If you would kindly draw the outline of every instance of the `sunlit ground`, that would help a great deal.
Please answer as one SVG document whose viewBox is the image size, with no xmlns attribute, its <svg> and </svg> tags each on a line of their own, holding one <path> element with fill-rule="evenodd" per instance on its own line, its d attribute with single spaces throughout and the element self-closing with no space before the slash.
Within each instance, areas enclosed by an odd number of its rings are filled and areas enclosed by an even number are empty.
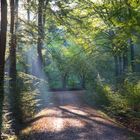
<svg viewBox="0 0 140 140">
<path fill-rule="evenodd" d="M 104 114 L 99 112 L 98 110 L 93 109 L 90 107 L 83 104 L 78 98 L 80 93 L 68 92 L 56 92 L 54 93 L 50 93 L 52 94 L 54 98 L 53 103 L 49 104 L 44 108 L 37 113 L 35 117 L 29 124 L 30 125 L 25 128 L 24 128 L 22 132 L 25 137 L 26 135 L 26 139 L 41 140 L 49 139 L 50 140 L 72 140 L 70 139 L 77 140 L 90 140 L 95 138 L 95 140 L 101 139 L 106 140 L 110 139 L 113 140 L 126 140 L 128 136 L 124 130 L 124 129 Z"/>
</svg>

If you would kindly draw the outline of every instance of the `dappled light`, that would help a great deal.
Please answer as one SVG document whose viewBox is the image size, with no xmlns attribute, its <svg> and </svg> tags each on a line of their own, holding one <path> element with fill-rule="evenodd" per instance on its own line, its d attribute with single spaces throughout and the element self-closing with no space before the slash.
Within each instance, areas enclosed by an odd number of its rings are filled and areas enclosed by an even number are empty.
<svg viewBox="0 0 140 140">
<path fill-rule="evenodd" d="M 0 0 L 0 140 L 140 140 L 140 38 L 140 0 L 59 0 Z"/>
<path fill-rule="evenodd" d="M 34 118 L 33 120 L 29 121 L 27 126 L 22 130 L 23 138 L 24 139 L 41 139 L 41 140 L 45 137 L 51 140 L 63 139 L 62 140 L 74 138 L 75 139 L 85 139 L 89 140 L 94 138 L 98 138 L 100 139 L 104 137 L 106 139 L 111 138 L 112 136 L 117 139 L 121 138 L 122 140 L 126 140 L 125 132 L 124 128 L 120 127 L 118 127 L 118 124 L 107 118 L 105 115 L 97 113 L 97 110 L 95 110 L 91 108 L 84 105 L 81 106 L 82 102 L 80 101 L 72 102 L 72 100 L 69 101 L 69 104 L 66 105 L 61 103 L 61 107 L 59 104 L 61 101 L 62 96 L 65 101 L 67 97 L 66 94 L 70 94 L 71 98 L 77 98 L 78 94 L 71 92 L 55 92 L 55 95 L 57 94 L 57 100 L 55 96 L 55 100 L 57 101 L 54 102 L 53 106 L 47 107 L 39 112 Z M 83 91 L 82 90 L 81 93 L 77 93 L 81 95 Z M 124 135 L 123 137 L 121 136 Z"/>
</svg>

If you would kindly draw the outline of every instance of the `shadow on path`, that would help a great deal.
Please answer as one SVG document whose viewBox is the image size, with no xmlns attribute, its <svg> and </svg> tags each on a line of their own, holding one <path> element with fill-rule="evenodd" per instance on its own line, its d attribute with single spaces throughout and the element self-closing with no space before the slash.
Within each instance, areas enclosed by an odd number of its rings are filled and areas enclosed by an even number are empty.
<svg viewBox="0 0 140 140">
<path fill-rule="evenodd" d="M 58 94 L 54 97 L 54 102 L 52 105 L 45 108 L 33 119 L 27 122 L 27 125 L 22 129 L 26 130 L 31 129 L 28 133 L 25 131 L 21 140 L 139 140 L 140 138 L 139 136 L 133 135 L 133 133 L 129 132 L 125 129 L 120 127 L 111 120 L 104 117 L 96 111 L 96 110 L 84 105 L 79 99 L 76 93 L 67 93 L 63 92 Z"/>
</svg>

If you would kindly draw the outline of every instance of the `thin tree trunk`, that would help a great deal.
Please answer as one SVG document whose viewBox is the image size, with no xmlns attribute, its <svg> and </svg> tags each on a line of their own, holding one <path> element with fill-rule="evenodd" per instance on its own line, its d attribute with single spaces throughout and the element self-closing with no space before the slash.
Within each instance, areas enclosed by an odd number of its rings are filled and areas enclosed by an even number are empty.
<svg viewBox="0 0 140 140">
<path fill-rule="evenodd" d="M 116 55 L 114 56 L 115 66 L 115 73 L 117 79 L 120 73 L 119 66 L 118 56 Z"/>
<path fill-rule="evenodd" d="M 116 89 L 118 89 L 118 86 L 120 82 L 120 67 L 119 58 L 116 54 L 114 57 L 115 66 L 115 70 L 116 82 Z"/>
<path fill-rule="evenodd" d="M 84 89 L 85 89 L 85 76 L 83 75 L 81 75 L 81 83 L 80 81 L 81 85 L 81 88 Z"/>
<path fill-rule="evenodd" d="M 1 22 L 0 37 L 0 138 L 1 140 L 1 135 L 2 119 L 2 112 L 3 108 L 4 92 L 4 70 L 5 58 L 6 42 L 7 25 L 7 1 L 5 0 L 1 0 Z"/>
<path fill-rule="evenodd" d="M 120 54 L 119 59 L 119 75 L 123 74 L 122 73 L 122 58 Z"/>
<path fill-rule="evenodd" d="M 33 74 L 33 62 L 32 58 L 29 58 L 30 52 L 32 50 L 28 50 L 30 51 L 25 54 L 26 56 L 26 62 L 28 66 L 25 66 L 25 73 L 32 74 Z M 29 6 L 30 4 L 30 0 L 27 0 L 28 7 L 27 8 L 27 20 L 29 24 L 30 22 L 30 10 Z M 31 47 L 30 43 L 27 44 L 32 48 L 32 45 Z M 30 33 L 28 33 L 28 36 L 30 36 Z M 30 59 L 30 60 L 29 61 L 29 59 Z"/>
<path fill-rule="evenodd" d="M 27 11 L 27 17 L 29 23 L 30 20 L 30 10 L 28 6 Z M 29 5 L 30 0 L 27 0 L 27 4 Z"/>
<path fill-rule="evenodd" d="M 135 72 L 135 47 L 132 40 L 130 40 L 130 45 L 131 59 L 131 64 L 132 72 Z"/>
<path fill-rule="evenodd" d="M 127 52 L 123 54 L 123 73 L 125 74 L 128 70 L 128 53 Z"/>
<path fill-rule="evenodd" d="M 67 81 L 66 83 L 67 79 L 67 74 L 64 74 L 62 78 L 62 87 L 65 91 L 67 83 Z"/>
<path fill-rule="evenodd" d="M 43 62 L 42 50 L 43 44 L 43 29 L 44 31 L 43 24 L 43 0 L 39 0 L 38 7 L 38 41 L 37 45 L 38 57 L 38 63 L 41 68 L 42 68 Z"/>
</svg>

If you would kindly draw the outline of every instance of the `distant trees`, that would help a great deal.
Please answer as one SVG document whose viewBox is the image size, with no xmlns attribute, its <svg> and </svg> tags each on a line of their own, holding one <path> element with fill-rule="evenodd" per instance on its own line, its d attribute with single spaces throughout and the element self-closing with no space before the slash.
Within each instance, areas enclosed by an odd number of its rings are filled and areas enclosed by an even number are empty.
<svg viewBox="0 0 140 140">
<path fill-rule="evenodd" d="M 136 68 L 136 52 L 135 54 L 136 45 L 140 31 L 136 29 L 138 29 L 139 21 L 140 14 L 136 11 L 139 6 L 139 2 L 134 0 L 135 1 L 128 1 L 130 0 L 124 1 L 119 1 L 108 0 L 104 1 L 98 2 L 87 1 L 87 7 L 85 6 L 85 11 L 87 11 L 87 15 L 83 18 L 85 18 L 92 14 L 96 16 L 96 18 L 92 18 L 93 20 L 97 18 L 100 20 L 102 20 L 104 24 L 103 23 L 104 28 L 103 29 L 99 28 L 94 29 L 97 31 L 98 30 L 100 34 L 100 38 L 105 35 L 106 40 L 109 40 L 104 42 L 102 44 L 102 46 L 100 42 L 100 46 L 105 48 L 106 47 L 105 42 L 108 42 L 108 52 L 110 52 L 114 58 L 115 69 L 116 81 L 118 82 L 122 82 L 125 76 L 128 72 L 135 72 Z M 95 25 L 96 27 L 96 23 L 95 22 L 93 28 L 93 30 Z M 94 38 L 97 38 L 96 34 Z M 91 24 L 91 29 L 92 27 L 92 22 Z M 88 6 L 89 9 L 87 9 Z M 85 4 L 86 5 L 86 1 Z"/>
<path fill-rule="evenodd" d="M 113 48 L 115 45 L 115 50 L 113 50 L 113 51 L 115 55 L 116 73 L 117 73 L 116 76 L 120 78 L 118 79 L 123 79 L 126 73 L 127 74 L 129 72 L 135 72 L 135 67 L 136 63 L 135 58 L 135 48 L 136 40 L 134 41 L 135 36 L 134 36 L 133 32 L 136 32 L 134 24 L 138 22 L 137 19 L 136 15 L 134 14 L 136 9 L 135 9 L 138 5 L 139 4 L 135 1 L 126 1 L 122 2 L 116 1 L 117 2 L 110 1 L 106 1 L 108 2 L 104 2 L 104 4 L 109 5 L 111 5 L 112 8 L 104 8 L 108 10 L 106 10 L 106 18 L 110 23 L 111 26 L 114 31 L 114 34 L 115 36 L 113 40 Z M 132 69 L 129 69 L 130 68 Z"/>
</svg>

